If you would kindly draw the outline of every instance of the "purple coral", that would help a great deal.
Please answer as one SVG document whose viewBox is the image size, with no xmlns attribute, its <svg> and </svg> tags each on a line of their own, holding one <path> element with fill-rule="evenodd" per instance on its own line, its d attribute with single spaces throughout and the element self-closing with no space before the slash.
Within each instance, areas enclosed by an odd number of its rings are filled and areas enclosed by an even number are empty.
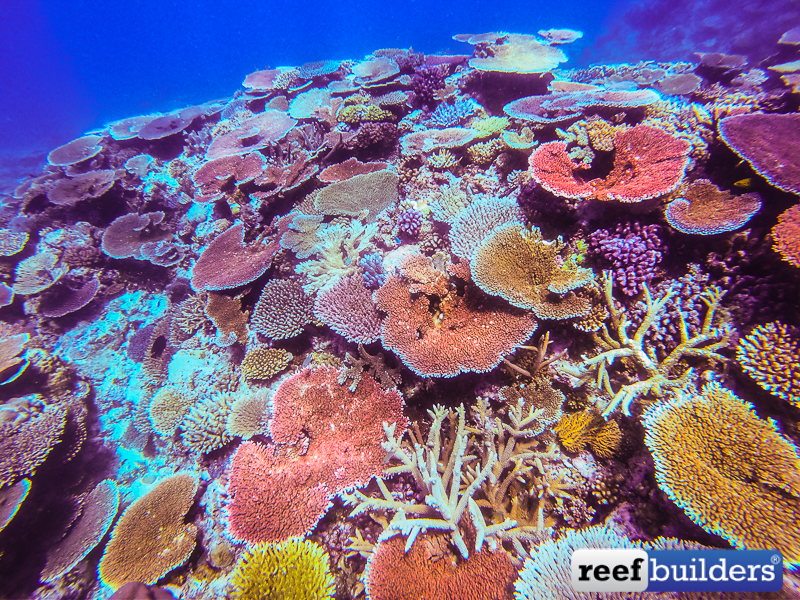
<svg viewBox="0 0 800 600">
<path fill-rule="evenodd" d="M 394 123 L 380 122 L 369 122 L 361 124 L 356 134 L 347 142 L 348 147 L 355 150 L 360 149 L 374 149 L 377 147 L 391 148 L 395 143 L 399 136 L 398 129 Z"/>
<path fill-rule="evenodd" d="M 411 84 L 417 100 L 419 104 L 427 105 L 435 102 L 435 96 L 437 91 L 444 88 L 444 81 L 448 73 L 448 67 L 444 65 L 438 65 L 434 66 L 426 66 L 416 70 L 412 78 Z"/>
<path fill-rule="evenodd" d="M 348 341 L 367 344 L 379 339 L 381 334 L 381 318 L 373 301 L 371 292 L 365 287 L 362 276 L 357 272 L 339 279 L 334 285 L 319 292 L 315 302 L 314 311 L 317 318 L 337 333 L 345 337 Z"/>
<path fill-rule="evenodd" d="M 409 209 L 402 212 L 399 216 L 397 222 L 398 227 L 401 232 L 415 239 L 419 234 L 422 223 L 423 217 L 422 213 L 414 209 Z"/>
<path fill-rule="evenodd" d="M 643 226 L 638 222 L 618 224 L 613 234 L 606 230 L 598 230 L 588 237 L 593 254 L 600 256 L 611 263 L 616 283 L 627 296 L 634 296 L 642 289 L 642 285 L 652 279 L 656 274 L 656 267 L 661 261 L 664 248 L 658 234 L 660 228 L 656 225 Z"/>
<path fill-rule="evenodd" d="M 385 283 L 387 275 L 384 270 L 381 256 L 375 253 L 365 255 L 359 263 L 363 270 L 363 280 L 366 287 L 371 290 L 375 290 Z"/>
<path fill-rule="evenodd" d="M 465 119 L 476 112 L 479 107 L 476 102 L 470 99 L 461 99 L 452 104 L 446 103 L 441 103 L 431 115 L 430 122 L 432 126 L 440 128 L 445 128 L 457 126 Z"/>
</svg>

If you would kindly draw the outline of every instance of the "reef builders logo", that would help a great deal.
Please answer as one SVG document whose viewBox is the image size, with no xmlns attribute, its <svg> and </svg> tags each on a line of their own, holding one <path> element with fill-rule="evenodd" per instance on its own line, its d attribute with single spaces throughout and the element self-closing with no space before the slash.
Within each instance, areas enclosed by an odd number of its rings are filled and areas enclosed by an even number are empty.
<svg viewBox="0 0 800 600">
<path fill-rule="evenodd" d="M 669 550 L 615 549 L 580 549 L 573 552 L 571 559 L 571 584 L 576 592 L 729 592 L 770 592 L 782 589 L 783 563 L 781 552 L 766 550 Z"/>
</svg>

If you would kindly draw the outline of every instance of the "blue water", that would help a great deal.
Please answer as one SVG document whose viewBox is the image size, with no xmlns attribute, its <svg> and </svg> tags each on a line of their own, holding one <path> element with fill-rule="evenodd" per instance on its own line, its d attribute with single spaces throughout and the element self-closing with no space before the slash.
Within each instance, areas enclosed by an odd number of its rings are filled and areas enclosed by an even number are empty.
<svg viewBox="0 0 800 600">
<path fill-rule="evenodd" d="M 412 47 L 423 52 L 469 52 L 468 46 L 452 41 L 452 34 L 498 30 L 532 33 L 544 28 L 570 28 L 584 31 L 584 38 L 569 47 L 570 66 L 649 59 L 687 59 L 694 50 L 744 53 L 763 57 L 781 33 L 800 22 L 800 3 L 789 0 L 770 2 L 707 0 L 703 2 L 538 2 L 511 0 L 497 3 L 447 0 L 435 3 L 412 0 L 389 3 L 359 1 L 339 2 L 238 2 L 130 0 L 109 2 L 17 0 L 4 4 L 0 54 L 0 191 L 12 184 L 16 177 L 39 167 L 46 152 L 101 124 L 129 116 L 167 110 L 233 94 L 247 73 L 262 68 L 326 59 L 358 58 L 380 47 Z"/>
</svg>

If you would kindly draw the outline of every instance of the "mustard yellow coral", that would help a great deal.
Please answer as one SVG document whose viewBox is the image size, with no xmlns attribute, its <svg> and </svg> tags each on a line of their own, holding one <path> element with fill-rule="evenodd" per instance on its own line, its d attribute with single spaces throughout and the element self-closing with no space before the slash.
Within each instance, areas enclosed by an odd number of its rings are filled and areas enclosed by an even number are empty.
<svg viewBox="0 0 800 600">
<path fill-rule="evenodd" d="M 286 368 L 293 357 L 292 354 L 282 349 L 269 348 L 264 346 L 257 346 L 248 351 L 241 365 L 242 375 L 248 379 L 269 379 Z"/>
<path fill-rule="evenodd" d="M 741 340 L 737 349 L 737 359 L 747 373 L 765 390 L 800 407 L 800 344 L 789 335 L 787 326 L 779 321 L 756 327 L 751 334 Z"/>
<path fill-rule="evenodd" d="M 353 104 L 351 105 L 343 106 L 339 111 L 337 115 L 339 121 L 350 124 L 355 124 L 367 121 L 375 122 L 384 121 L 394 121 L 396 118 L 393 113 L 375 105 Z"/>
<path fill-rule="evenodd" d="M 467 153 L 470 159 L 474 164 L 483 165 L 487 165 L 491 164 L 500 152 L 504 149 L 505 145 L 501 139 L 493 139 L 489 141 L 477 143 L 467 148 Z"/>
<path fill-rule="evenodd" d="M 619 447 L 622 435 L 616 422 L 612 420 L 606 422 L 595 410 L 591 409 L 583 412 L 566 415 L 553 427 L 553 432 L 558 436 L 559 440 L 568 452 L 581 452 L 588 444 L 594 453 L 601 457 L 611 457 Z"/>
<path fill-rule="evenodd" d="M 236 600 L 324 600 L 332 598 L 335 591 L 335 581 L 329 570 L 329 557 L 323 548 L 307 540 L 293 538 L 280 543 L 261 543 L 250 549 L 240 560 L 231 577 L 232 597 Z"/>
<path fill-rule="evenodd" d="M 655 405 L 645 415 L 646 443 L 654 456 L 657 480 L 661 488 L 701 527 L 726 539 L 738 548 L 780 550 L 786 563 L 800 563 L 800 462 L 796 447 L 779 433 L 774 422 L 757 418 L 753 406 L 714 382 L 704 386 L 701 393 L 694 389 L 681 393 L 674 401 Z"/>
<path fill-rule="evenodd" d="M 471 263 L 471 270 L 474 281 L 487 293 L 503 297 L 515 306 L 532 310 L 536 316 L 545 319 L 564 319 L 586 315 L 593 307 L 589 299 L 575 296 L 571 291 L 592 281 L 594 276 L 591 270 L 579 267 L 566 251 L 566 246 L 560 238 L 554 241 L 545 241 L 537 228 L 527 229 L 515 222 L 498 228 L 480 244 Z"/>
<path fill-rule="evenodd" d="M 114 591 L 132 580 L 151 585 L 170 571 L 184 563 L 194 549 L 196 543 L 197 527 L 191 523 L 184 523 L 184 517 L 191 507 L 198 488 L 198 479 L 194 476 L 182 472 L 164 479 L 145 495 L 128 507 L 122 515 L 113 531 L 98 568 L 100 579 Z"/>
</svg>

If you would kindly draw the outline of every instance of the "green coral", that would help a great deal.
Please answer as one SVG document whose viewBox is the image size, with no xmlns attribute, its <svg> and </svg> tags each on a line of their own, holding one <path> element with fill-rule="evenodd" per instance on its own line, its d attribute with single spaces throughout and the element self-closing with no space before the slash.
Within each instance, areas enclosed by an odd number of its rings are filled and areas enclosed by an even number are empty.
<svg viewBox="0 0 800 600">
<path fill-rule="evenodd" d="M 478 132 L 475 138 L 488 138 L 499 134 L 506 129 L 507 129 L 510 124 L 509 118 L 493 116 L 473 121 L 470 127 Z"/>
<path fill-rule="evenodd" d="M 337 114 L 338 121 L 350 124 L 356 124 L 364 122 L 394 121 L 396 118 L 394 114 L 375 105 L 354 104 L 342 107 Z"/>
<path fill-rule="evenodd" d="M 377 235 L 378 227 L 375 223 L 366 225 L 357 220 L 353 220 L 349 222 L 335 221 L 317 233 L 320 239 L 316 249 L 318 257 L 301 263 L 296 269 L 298 273 L 305 274 L 307 278 L 307 282 L 303 287 L 306 293 L 312 294 L 330 285 L 340 278 L 352 274 L 358 270 L 360 254 L 370 248 L 372 239 Z"/>
<path fill-rule="evenodd" d="M 293 538 L 280 543 L 260 543 L 248 551 L 239 561 L 231 577 L 232 597 L 236 600 L 323 600 L 333 598 L 335 590 L 335 581 L 329 570 L 329 557 L 323 548 L 307 540 Z"/>
</svg>

